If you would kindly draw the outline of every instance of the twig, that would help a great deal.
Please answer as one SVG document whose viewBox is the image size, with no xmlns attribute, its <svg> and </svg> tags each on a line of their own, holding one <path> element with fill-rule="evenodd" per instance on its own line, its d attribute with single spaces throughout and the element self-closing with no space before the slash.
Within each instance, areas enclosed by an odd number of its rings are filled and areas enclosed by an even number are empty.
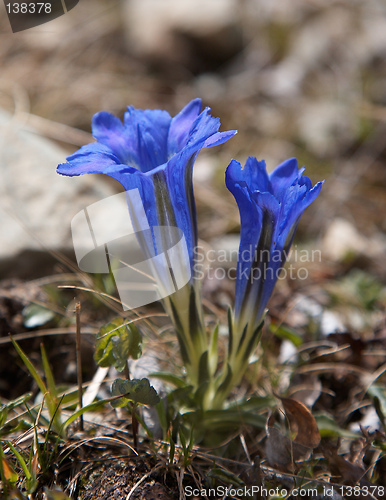
<svg viewBox="0 0 386 500">
<path fill-rule="evenodd" d="M 76 347 L 77 369 L 78 395 L 79 409 L 82 409 L 83 405 L 82 376 L 82 371 L 81 348 L 81 337 L 80 316 L 81 306 L 80 302 L 77 302 L 75 307 L 76 319 Z M 84 427 L 83 420 L 83 414 L 81 414 L 79 418 L 79 430 L 83 431 Z"/>
<path fill-rule="evenodd" d="M 136 417 L 136 406 L 133 402 L 131 406 L 132 426 L 133 442 L 135 451 L 138 452 L 138 421 Z M 125 378 L 130 381 L 130 373 L 128 363 L 126 362 L 124 369 Z"/>
<path fill-rule="evenodd" d="M 130 499 L 134 492 L 137 488 L 143 482 L 157 470 L 161 467 L 160 463 L 159 465 L 157 465 L 150 471 L 141 477 L 141 479 L 135 483 L 133 487 L 131 489 L 126 497 L 126 500 L 130 500 Z"/>
</svg>

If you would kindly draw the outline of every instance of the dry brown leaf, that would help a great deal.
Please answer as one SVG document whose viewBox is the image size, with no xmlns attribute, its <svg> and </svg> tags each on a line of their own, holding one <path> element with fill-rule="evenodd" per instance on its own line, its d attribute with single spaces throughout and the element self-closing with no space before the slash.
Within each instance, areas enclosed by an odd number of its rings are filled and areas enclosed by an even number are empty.
<svg viewBox="0 0 386 500">
<path fill-rule="evenodd" d="M 295 468 L 295 462 L 310 452 L 310 448 L 298 443 L 291 441 L 280 429 L 275 426 L 275 418 L 274 414 L 270 413 L 267 419 L 266 426 L 266 430 L 267 438 L 265 444 L 265 451 L 267 460 L 270 465 L 284 471 L 289 471 L 294 472 Z"/>
<path fill-rule="evenodd" d="M 4 477 L 7 481 L 14 483 L 18 480 L 18 476 L 11 466 L 9 464 L 5 456 L 3 454 L 2 459 L 2 466 Z"/>
<path fill-rule="evenodd" d="M 312 415 L 309 409 L 302 403 L 290 398 L 285 398 L 279 397 L 283 405 L 285 412 L 290 424 L 291 430 L 296 432 L 296 436 L 293 442 L 308 448 L 316 448 L 319 444 L 321 439 L 315 418 Z"/>
</svg>

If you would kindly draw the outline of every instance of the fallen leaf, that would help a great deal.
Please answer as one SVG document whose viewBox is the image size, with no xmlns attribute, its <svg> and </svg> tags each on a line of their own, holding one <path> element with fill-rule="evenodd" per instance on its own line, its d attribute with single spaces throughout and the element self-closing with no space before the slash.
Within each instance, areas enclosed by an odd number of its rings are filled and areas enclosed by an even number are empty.
<svg viewBox="0 0 386 500">
<path fill-rule="evenodd" d="M 15 483 L 18 479 L 18 475 L 17 474 L 9 464 L 5 456 L 3 454 L 2 459 L 2 466 L 3 470 L 4 478 L 11 483 Z"/>
<path fill-rule="evenodd" d="M 316 448 L 319 445 L 321 438 L 316 421 L 308 408 L 302 403 L 290 398 L 284 398 L 276 396 L 281 400 L 292 431 L 296 432 L 296 436 L 293 442 L 310 449 Z"/>
</svg>

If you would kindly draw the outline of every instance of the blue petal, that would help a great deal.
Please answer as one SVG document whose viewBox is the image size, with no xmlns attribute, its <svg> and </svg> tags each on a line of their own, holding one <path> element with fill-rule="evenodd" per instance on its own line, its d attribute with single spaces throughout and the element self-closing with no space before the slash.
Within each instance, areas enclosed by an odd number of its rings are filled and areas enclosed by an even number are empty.
<svg viewBox="0 0 386 500">
<path fill-rule="evenodd" d="M 243 170 L 243 175 L 248 188 L 251 192 L 255 191 L 272 193 L 272 189 L 269 177 L 266 170 L 266 166 L 265 161 L 259 161 L 253 157 L 248 157 L 245 166 Z"/>
<path fill-rule="evenodd" d="M 178 152 L 184 147 L 185 147 L 188 140 L 190 131 L 193 123 L 200 113 L 202 105 L 201 99 L 197 98 L 186 105 L 176 116 L 172 118 L 169 130 L 168 139 L 168 154 L 169 158 L 173 155 Z"/>
<path fill-rule="evenodd" d="M 247 322 L 256 326 L 260 322 L 269 298 L 272 292 L 292 241 L 299 220 L 306 207 L 312 203 L 320 192 L 322 182 L 312 187 L 311 180 L 301 175 L 304 169 L 298 170 L 296 159 L 291 159 L 284 162 L 268 177 L 264 162 L 259 162 L 250 156 L 242 170 L 240 163 L 232 160 L 226 171 L 226 185 L 234 196 L 240 210 L 241 228 L 239 255 L 237 270 L 235 313 L 239 326 L 242 330 Z M 255 271 L 260 271 L 262 279 L 253 279 Z M 245 254 L 254 256 L 254 262 L 244 258 Z"/>
<path fill-rule="evenodd" d="M 133 160 L 130 148 L 130 143 L 125 135 L 125 129 L 120 119 L 109 113 L 104 111 L 102 111 L 94 115 L 92 119 L 92 133 L 99 143 L 108 147 L 119 159 L 122 164 L 128 163 Z"/>
<path fill-rule="evenodd" d="M 58 166 L 58 172 L 64 175 L 79 175 L 85 173 L 104 173 L 118 180 L 126 190 L 139 189 L 150 227 L 165 224 L 175 225 L 184 231 L 193 267 L 194 259 L 194 248 L 197 243 L 196 210 L 193 196 L 192 173 L 193 164 L 198 153 L 203 147 L 209 147 L 221 144 L 234 135 L 235 131 L 219 132 L 220 121 L 210 115 L 210 109 L 206 108 L 200 113 L 201 99 L 193 99 L 173 120 L 165 110 L 138 110 L 129 106 L 122 122 L 108 112 L 100 112 L 93 117 L 92 130 L 98 142 L 82 148 L 76 153 L 68 158 L 68 163 Z"/>
<path fill-rule="evenodd" d="M 204 147 L 206 140 L 213 135 L 217 133 L 220 126 L 220 122 L 218 118 L 215 118 L 210 115 L 210 108 L 206 107 L 196 119 L 193 123 L 189 135 L 188 140 L 185 147 L 190 149 L 192 151 L 197 151 Z"/>
<path fill-rule="evenodd" d="M 237 130 L 229 130 L 231 131 L 222 132 L 218 132 L 214 134 L 206 140 L 203 147 L 211 147 L 223 144 L 231 138 L 236 134 L 237 134 Z"/>
<path fill-rule="evenodd" d="M 284 196 L 281 208 L 279 232 L 283 241 L 287 240 L 288 233 L 294 224 L 298 221 L 305 210 L 317 197 L 319 194 L 324 181 L 318 183 L 312 188 L 312 183 L 308 178 L 302 177 L 303 182 L 290 187 Z"/>
<path fill-rule="evenodd" d="M 279 200 L 281 199 L 286 189 L 288 189 L 298 178 L 298 163 L 296 158 L 292 158 L 285 161 L 278 166 L 270 175 L 270 179 L 275 196 Z"/>
<path fill-rule="evenodd" d="M 57 172 L 62 175 L 75 176 L 91 173 L 103 173 L 106 168 L 114 167 L 115 168 L 120 165 L 120 161 L 114 153 L 106 146 L 97 143 L 93 143 L 82 147 L 76 152 L 68 157 L 67 158 L 67 163 L 60 164 L 57 168 Z"/>
<path fill-rule="evenodd" d="M 125 134 L 131 144 L 131 148 L 136 155 L 139 169 L 143 172 L 147 172 L 166 162 L 168 158 L 167 145 L 167 140 L 171 119 L 170 115 L 166 111 L 158 110 L 138 110 L 130 106 L 124 116 Z"/>
</svg>

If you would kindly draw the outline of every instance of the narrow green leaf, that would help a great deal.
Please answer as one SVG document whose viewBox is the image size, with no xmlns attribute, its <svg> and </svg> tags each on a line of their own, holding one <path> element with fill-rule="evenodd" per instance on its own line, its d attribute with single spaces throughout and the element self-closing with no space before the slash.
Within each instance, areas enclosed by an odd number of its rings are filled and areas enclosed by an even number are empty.
<svg viewBox="0 0 386 500">
<path fill-rule="evenodd" d="M 233 335 L 234 337 L 233 326 L 233 317 L 231 308 L 229 306 L 227 314 L 228 322 L 228 328 L 229 332 L 228 339 L 228 355 L 232 352 L 234 340 Z"/>
<path fill-rule="evenodd" d="M 350 439 L 358 439 L 358 434 L 342 428 L 338 425 L 334 419 L 328 415 L 324 414 L 313 414 L 317 424 L 321 437 L 332 437 L 330 436 L 338 437 L 342 437 Z"/>
<path fill-rule="evenodd" d="M 14 454 L 20 465 L 23 470 L 25 476 L 28 482 L 32 477 L 30 472 L 25 461 L 21 455 L 15 447 L 11 442 L 7 441 L 6 443 L 7 445 L 11 450 L 13 454 Z"/>
<path fill-rule="evenodd" d="M 215 467 L 209 471 L 207 475 L 212 478 L 217 479 L 227 484 L 235 486 L 240 487 L 244 486 L 244 483 L 238 476 L 231 472 L 227 470 L 221 468 Z"/>
<path fill-rule="evenodd" d="M 386 430 L 386 388 L 378 384 L 374 384 L 369 387 L 367 393 L 372 397 L 375 410 L 381 422 L 384 429 Z"/>
<path fill-rule="evenodd" d="M 94 411 L 102 407 L 107 403 L 111 402 L 111 397 L 110 399 L 100 400 L 85 406 L 79 410 L 73 413 L 62 425 L 62 431 L 63 431 L 72 423 L 80 417 L 80 416 L 89 411 Z"/>
<path fill-rule="evenodd" d="M 25 365 L 37 384 L 39 388 L 42 393 L 43 394 L 47 393 L 47 388 L 44 383 L 37 371 L 28 357 L 13 338 L 11 336 L 11 341 L 22 360 Z"/>
<path fill-rule="evenodd" d="M 196 297 L 196 292 L 192 286 L 190 291 L 189 310 L 189 325 L 192 338 L 194 343 L 195 338 L 199 336 L 202 330 L 202 326 L 201 321 L 196 303 L 197 298 Z"/>
<path fill-rule="evenodd" d="M 286 326 L 282 325 L 281 324 L 278 328 L 273 324 L 271 324 L 269 328 L 272 333 L 277 337 L 281 339 L 289 340 L 295 347 L 299 347 L 303 344 L 303 340 L 301 336 L 294 330 Z"/>
<path fill-rule="evenodd" d="M 171 299 L 169 302 L 170 304 L 173 318 L 173 322 L 175 326 L 178 340 L 180 349 L 181 356 L 185 366 L 191 364 L 191 360 L 189 354 L 186 343 L 186 340 L 183 333 L 184 331 L 177 309 L 175 305 Z"/>
<path fill-rule="evenodd" d="M 157 405 L 155 406 L 157 413 L 159 422 L 163 432 L 164 439 L 167 439 L 167 433 L 169 426 L 169 421 L 167 413 L 166 402 L 165 400 L 161 399 Z"/>
<path fill-rule="evenodd" d="M 377 397 L 379 401 L 380 407 L 382 411 L 383 415 L 385 415 L 386 417 L 386 387 L 382 385 L 377 384 L 373 384 L 368 388 L 367 392 L 370 396 L 374 398 Z"/>
<path fill-rule="evenodd" d="M 48 389 L 52 397 L 55 399 L 57 398 L 57 390 L 52 371 L 50 367 L 44 344 L 42 342 L 41 347 L 41 351 L 43 367 Z"/>
<path fill-rule="evenodd" d="M 55 398 L 47 388 L 43 380 L 37 371 L 28 357 L 13 338 L 11 336 L 11 340 L 14 346 L 28 370 L 36 382 L 41 392 L 45 397 L 47 404 L 51 420 L 55 418 L 54 422 L 56 432 L 61 427 L 60 418 L 58 412 L 58 404 Z M 46 361 L 48 364 L 47 359 L 46 357 Z"/>
<path fill-rule="evenodd" d="M 213 377 L 217 369 L 218 361 L 218 340 L 219 326 L 219 322 L 218 322 L 213 330 L 210 342 L 209 351 L 208 362 L 210 373 Z"/>
<path fill-rule="evenodd" d="M 263 330 L 264 320 L 255 328 L 255 329 L 244 352 L 244 360 L 247 361 L 251 354 L 256 348 L 261 338 Z M 240 341 L 240 345 L 241 347 L 241 343 Z"/>
<path fill-rule="evenodd" d="M 185 452 L 186 449 L 186 438 L 184 434 L 183 428 L 181 426 L 179 429 L 179 437 L 181 444 L 182 447 Z"/>
<path fill-rule="evenodd" d="M 14 400 L 9 401 L 5 406 L 10 411 L 15 408 L 19 406 L 24 405 L 30 398 L 31 400 L 32 395 L 31 393 L 27 393 L 23 395 Z"/>
<path fill-rule="evenodd" d="M 201 355 L 199 363 L 199 373 L 198 384 L 201 385 L 208 382 L 210 378 L 210 376 L 208 364 L 208 351 L 206 351 Z"/>
<path fill-rule="evenodd" d="M 173 439 L 172 438 L 171 434 L 170 433 L 169 440 L 170 447 L 169 454 L 169 463 L 173 465 L 175 453 L 175 444 Z"/>
<path fill-rule="evenodd" d="M 228 386 L 232 378 L 232 370 L 230 364 L 228 363 L 226 367 L 226 375 L 224 380 L 219 387 L 217 391 L 219 393 L 223 392 L 228 390 Z"/>
<path fill-rule="evenodd" d="M 241 422 L 245 425 L 250 425 L 260 429 L 264 429 L 266 421 L 265 415 L 259 415 L 254 411 L 245 411 L 237 409 L 226 409 L 222 410 L 209 410 L 204 412 L 200 411 L 184 412 L 183 418 L 192 425 L 196 425 L 198 428 L 205 429 L 209 431 L 229 431 L 239 427 Z"/>
</svg>

